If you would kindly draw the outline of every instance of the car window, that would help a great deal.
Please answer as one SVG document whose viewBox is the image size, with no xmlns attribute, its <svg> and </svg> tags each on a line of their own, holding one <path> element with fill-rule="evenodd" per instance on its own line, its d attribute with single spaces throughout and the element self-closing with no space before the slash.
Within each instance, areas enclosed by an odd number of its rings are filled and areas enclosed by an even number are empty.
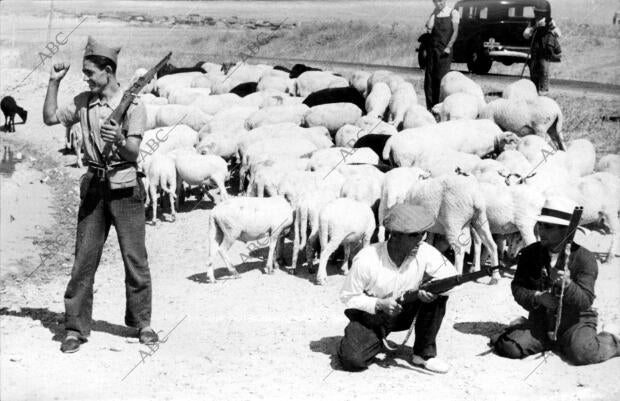
<svg viewBox="0 0 620 401">
<path fill-rule="evenodd" d="M 522 16 L 528 18 L 534 18 L 534 7 L 532 6 L 528 6 L 523 8 Z"/>
<path fill-rule="evenodd" d="M 463 8 L 461 5 L 459 8 L 458 6 L 458 11 L 462 19 L 463 17 L 464 19 Z"/>
<path fill-rule="evenodd" d="M 487 7 L 483 7 L 480 11 L 479 16 L 480 19 L 487 19 L 488 15 L 488 9 Z"/>
<path fill-rule="evenodd" d="M 508 17 L 515 17 L 516 15 L 516 8 L 514 7 L 510 7 L 508 10 Z"/>
</svg>

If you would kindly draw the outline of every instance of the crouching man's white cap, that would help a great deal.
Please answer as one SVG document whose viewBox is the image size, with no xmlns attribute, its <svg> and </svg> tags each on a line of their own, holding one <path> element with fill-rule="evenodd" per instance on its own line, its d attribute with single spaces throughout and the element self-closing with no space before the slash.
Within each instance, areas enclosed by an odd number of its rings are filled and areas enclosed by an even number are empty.
<svg viewBox="0 0 620 401">
<path fill-rule="evenodd" d="M 435 219 L 433 213 L 429 210 L 422 206 L 405 203 L 401 203 L 394 206 L 389 209 L 383 221 L 383 224 L 387 231 L 391 231 L 403 233 L 415 233 L 427 231 L 429 229 L 435 224 Z"/>
<path fill-rule="evenodd" d="M 568 198 L 558 196 L 547 199 L 541 211 L 541 214 L 538 216 L 537 221 L 557 225 L 568 226 L 574 210 L 577 204 Z"/>
</svg>

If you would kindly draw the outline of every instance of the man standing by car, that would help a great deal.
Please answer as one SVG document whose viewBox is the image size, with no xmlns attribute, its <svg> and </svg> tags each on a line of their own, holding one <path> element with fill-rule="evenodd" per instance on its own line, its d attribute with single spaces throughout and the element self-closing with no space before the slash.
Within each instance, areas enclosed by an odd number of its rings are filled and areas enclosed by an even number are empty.
<svg viewBox="0 0 620 401">
<path fill-rule="evenodd" d="M 426 24 L 426 28 L 430 36 L 426 44 L 427 56 L 424 86 L 427 108 L 430 110 L 433 106 L 439 102 L 439 94 L 440 82 L 444 75 L 449 72 L 452 59 L 452 47 L 457 38 L 460 15 L 452 6 L 447 5 L 446 0 L 433 0 L 435 7 Z"/>
<path fill-rule="evenodd" d="M 558 41 L 560 36 L 560 32 L 551 18 L 551 12 L 549 3 L 545 1 L 534 7 L 534 20 L 524 31 L 522 36 L 526 39 L 531 39 L 530 58 L 529 62 L 530 76 L 540 95 L 548 94 L 549 88 L 549 62 L 559 62 L 561 55 L 561 48 Z"/>
</svg>

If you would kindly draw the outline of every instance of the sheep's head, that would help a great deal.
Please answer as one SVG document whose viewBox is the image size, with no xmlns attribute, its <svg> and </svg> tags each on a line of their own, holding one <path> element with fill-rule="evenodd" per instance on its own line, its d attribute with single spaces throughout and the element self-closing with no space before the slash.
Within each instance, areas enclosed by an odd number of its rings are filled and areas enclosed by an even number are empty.
<svg viewBox="0 0 620 401">
<path fill-rule="evenodd" d="M 496 151 L 499 151 L 499 153 L 506 150 L 517 150 L 520 140 L 519 136 L 512 132 L 506 131 L 501 134 L 498 142 Z"/>
</svg>

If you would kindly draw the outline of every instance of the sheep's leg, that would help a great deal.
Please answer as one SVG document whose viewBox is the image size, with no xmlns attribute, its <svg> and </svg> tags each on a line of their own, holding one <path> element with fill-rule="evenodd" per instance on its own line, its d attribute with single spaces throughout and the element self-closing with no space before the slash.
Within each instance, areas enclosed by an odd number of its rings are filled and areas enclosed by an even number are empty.
<svg viewBox="0 0 620 401">
<path fill-rule="evenodd" d="M 229 257 L 227 252 L 232 246 L 234 242 L 227 237 L 225 237 L 222 243 L 218 248 L 218 252 L 220 256 L 224 262 L 229 273 L 235 278 L 239 278 L 239 274 Z"/>
<path fill-rule="evenodd" d="M 323 239 L 321 237 L 321 250 L 318 269 L 316 277 L 316 283 L 319 285 L 324 285 L 327 280 L 327 276 L 326 269 L 329 257 L 337 250 L 341 243 L 344 238 L 341 236 L 334 236 L 324 243 Z"/>
<path fill-rule="evenodd" d="M 482 244 L 480 236 L 477 234 L 476 230 L 471 230 L 471 232 L 473 243 L 474 250 L 473 261 L 473 271 L 480 271 L 481 247 L 482 249 L 481 244 Z"/>
<path fill-rule="evenodd" d="M 172 222 L 176 221 L 175 199 L 176 195 L 175 197 L 176 188 L 170 188 L 172 189 L 168 192 L 170 205 L 171 209 L 171 220 Z"/>
<path fill-rule="evenodd" d="M 301 214 L 298 208 L 295 212 L 295 218 L 293 224 L 293 247 L 291 269 L 291 273 L 294 274 L 297 267 L 298 259 L 299 254 L 301 246 L 301 236 L 300 232 L 301 228 L 300 229 L 301 224 L 300 217 Z"/>
<path fill-rule="evenodd" d="M 157 186 L 156 182 L 153 182 L 149 183 L 149 190 L 152 203 L 152 215 L 151 224 L 156 226 L 157 209 L 158 195 Z M 152 180 L 155 181 L 157 180 Z"/>
<path fill-rule="evenodd" d="M 216 186 L 217 186 L 220 193 L 220 197 L 221 201 L 224 201 L 230 198 L 226 190 L 225 184 L 223 179 L 216 179 L 215 181 L 214 179 Z"/>
<path fill-rule="evenodd" d="M 506 235 L 500 235 L 499 237 L 498 235 L 496 242 L 498 250 L 498 256 L 499 260 L 503 260 L 505 258 L 506 246 Z"/>
<path fill-rule="evenodd" d="M 491 259 L 491 266 L 498 266 L 499 262 L 497 252 L 497 247 L 492 237 L 490 230 L 489 225 L 486 220 L 482 226 L 476 227 L 477 232 L 490 255 Z M 492 278 L 488 284 L 496 284 L 501 277 L 498 270 L 494 270 L 492 274 Z"/>
<path fill-rule="evenodd" d="M 281 234 L 285 227 L 280 227 L 277 231 L 273 231 L 270 236 L 269 241 L 269 247 L 268 256 L 265 269 L 268 274 L 274 274 L 274 255 L 278 244 L 279 238 Z"/>
</svg>

